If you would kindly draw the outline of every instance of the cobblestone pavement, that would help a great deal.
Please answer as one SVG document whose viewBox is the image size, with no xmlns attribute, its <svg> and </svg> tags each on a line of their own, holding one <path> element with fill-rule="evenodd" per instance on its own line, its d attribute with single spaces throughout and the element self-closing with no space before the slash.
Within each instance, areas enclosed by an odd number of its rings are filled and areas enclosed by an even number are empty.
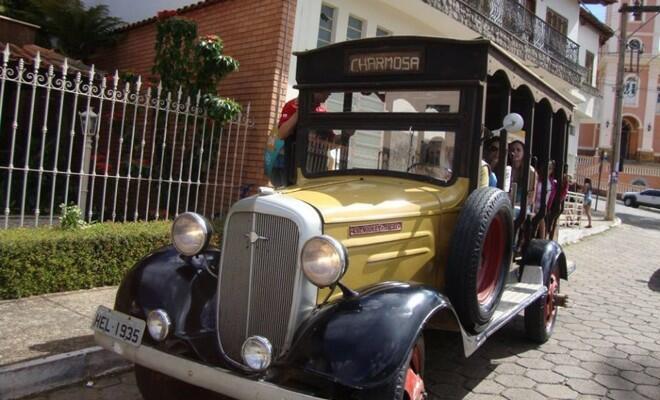
<svg viewBox="0 0 660 400">
<path fill-rule="evenodd" d="M 577 261 L 578 269 L 568 282 L 562 281 L 561 291 L 570 294 L 570 308 L 560 310 L 553 337 L 544 345 L 539 346 L 525 340 L 522 319 L 518 319 L 493 336 L 482 348 L 469 359 L 463 358 L 461 343 L 456 335 L 434 332 L 427 335 L 427 388 L 431 399 L 571 399 L 660 400 L 660 261 L 660 220 L 649 224 L 625 225 L 566 248 L 569 259 Z M 90 389 L 80 385 L 64 389 L 32 399 L 51 400 L 140 399 L 131 372 L 98 380 Z"/>
</svg>

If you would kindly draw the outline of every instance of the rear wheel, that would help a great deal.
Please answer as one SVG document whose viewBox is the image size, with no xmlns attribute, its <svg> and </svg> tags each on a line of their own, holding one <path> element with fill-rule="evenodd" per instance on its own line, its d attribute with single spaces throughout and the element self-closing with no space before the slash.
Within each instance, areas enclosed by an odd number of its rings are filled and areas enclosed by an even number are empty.
<svg viewBox="0 0 660 400">
<path fill-rule="evenodd" d="M 633 199 L 634 198 L 628 197 L 627 196 L 624 200 L 624 204 L 629 207 L 633 207 L 635 203 Z"/>
<path fill-rule="evenodd" d="M 501 298 L 512 255 L 513 241 L 513 214 L 507 194 L 499 189 L 487 187 L 475 190 L 468 198 L 459 216 L 451 243 L 446 274 L 446 290 L 463 326 L 472 333 L 477 333 L 485 327 L 491 318 Z"/>
<path fill-rule="evenodd" d="M 546 279 L 545 285 L 547 289 L 547 293 L 539 298 L 533 303 L 525 309 L 524 317 L 525 323 L 526 334 L 529 339 L 538 343 L 545 343 L 551 336 L 553 332 L 558 310 L 557 301 L 557 296 L 560 291 L 560 272 L 559 263 L 555 262 L 549 275 Z"/>
</svg>

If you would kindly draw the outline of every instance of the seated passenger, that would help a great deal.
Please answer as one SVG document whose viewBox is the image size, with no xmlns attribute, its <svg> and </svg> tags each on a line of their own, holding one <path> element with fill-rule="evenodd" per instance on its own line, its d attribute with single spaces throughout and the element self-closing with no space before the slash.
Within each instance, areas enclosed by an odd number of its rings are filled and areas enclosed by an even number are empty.
<svg viewBox="0 0 660 400">
<path fill-rule="evenodd" d="M 450 158 L 448 154 L 449 149 L 443 144 L 445 143 L 444 138 L 437 136 L 430 140 L 423 151 L 422 162 L 416 165 L 414 173 L 421 175 L 430 176 L 440 180 L 447 181 L 451 179 L 452 174 Z"/>
</svg>

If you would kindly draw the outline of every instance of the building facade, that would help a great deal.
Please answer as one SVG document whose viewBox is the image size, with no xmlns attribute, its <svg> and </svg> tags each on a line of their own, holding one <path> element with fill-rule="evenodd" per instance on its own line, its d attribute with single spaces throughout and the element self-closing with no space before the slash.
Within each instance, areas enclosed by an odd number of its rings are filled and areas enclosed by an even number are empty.
<svg viewBox="0 0 660 400">
<path fill-rule="evenodd" d="M 628 39 L 626 45 L 623 99 L 623 120 L 621 140 L 621 158 L 633 164 L 638 163 L 660 163 L 660 87 L 658 78 L 660 74 L 660 19 L 656 18 L 654 13 L 645 13 L 637 17 L 629 14 L 627 25 Z M 617 73 L 619 37 L 611 39 L 603 48 L 599 68 L 598 87 L 603 97 L 603 112 L 597 124 L 586 126 L 580 139 L 579 148 L 581 154 L 592 155 L 598 150 L 610 151 L 612 147 L 613 122 L 615 97 L 615 86 Z M 618 11 L 623 1 L 619 2 L 607 8 L 606 21 L 615 31 L 619 29 L 621 15 Z M 660 1 L 649 0 L 644 5 L 660 5 Z"/>
<path fill-rule="evenodd" d="M 471 39 L 483 37 L 506 49 L 545 81 L 556 88 L 575 103 L 577 110 L 571 125 L 569 140 L 569 165 L 574 168 L 581 125 L 600 121 L 601 97 L 595 87 L 599 48 L 611 31 L 581 7 L 581 3 L 611 3 L 606 1 L 547 0 L 542 2 L 533 0 L 412 0 L 403 2 L 396 0 L 264 0 L 209 0 L 191 4 L 185 0 L 180 0 L 180 14 L 198 22 L 200 34 L 218 34 L 225 42 L 225 52 L 241 61 L 241 70 L 221 82 L 221 93 L 244 103 L 251 102 L 254 127 L 250 135 L 252 145 L 247 160 L 256 167 L 247 170 L 247 180 L 261 185 L 266 182 L 260 167 L 267 132 L 277 121 L 279 110 L 284 101 L 296 96 L 295 83 L 296 60 L 292 53 L 346 40 L 387 35 L 426 35 Z M 118 68 L 149 75 L 153 59 L 154 17 L 130 25 L 124 32 L 124 40 L 98 60 L 105 69 Z M 114 14 L 115 3 L 107 2 Z M 139 10 L 146 13 L 156 10 Z"/>
</svg>

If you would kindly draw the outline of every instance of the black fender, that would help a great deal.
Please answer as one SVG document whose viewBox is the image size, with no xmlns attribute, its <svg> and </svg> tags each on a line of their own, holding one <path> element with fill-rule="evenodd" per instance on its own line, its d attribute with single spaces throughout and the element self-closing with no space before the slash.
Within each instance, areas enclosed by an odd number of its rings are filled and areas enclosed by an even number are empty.
<svg viewBox="0 0 660 400">
<path fill-rule="evenodd" d="M 136 263 L 128 272 L 119 286 L 115 302 L 115 310 L 146 320 L 147 314 L 153 309 L 164 309 L 172 320 L 173 327 L 172 340 L 165 341 L 162 346 L 172 345 L 177 340 L 186 342 L 202 360 L 214 361 L 218 352 L 215 332 L 216 326 L 216 300 L 217 280 L 209 272 L 207 266 L 217 266 L 221 253 L 215 249 L 209 249 L 194 257 L 184 257 L 172 246 L 166 246 L 155 251 Z M 152 344 L 149 335 L 146 331 L 143 340 Z"/>
<path fill-rule="evenodd" d="M 559 262 L 560 270 L 560 277 L 563 279 L 568 279 L 567 262 L 566 257 L 561 246 L 556 241 L 537 239 L 530 240 L 530 242 L 523 257 L 523 265 L 541 265 L 544 275 L 544 282 L 548 281 L 552 266 L 557 262 Z"/>
<path fill-rule="evenodd" d="M 438 310 L 451 307 L 447 298 L 432 288 L 416 285 L 388 282 L 362 290 L 357 296 L 346 298 L 319 308 L 298 330 L 286 362 L 308 373 L 352 389 L 388 388 L 396 374 L 404 364 L 411 347 L 421 333 L 424 323 Z"/>
</svg>

